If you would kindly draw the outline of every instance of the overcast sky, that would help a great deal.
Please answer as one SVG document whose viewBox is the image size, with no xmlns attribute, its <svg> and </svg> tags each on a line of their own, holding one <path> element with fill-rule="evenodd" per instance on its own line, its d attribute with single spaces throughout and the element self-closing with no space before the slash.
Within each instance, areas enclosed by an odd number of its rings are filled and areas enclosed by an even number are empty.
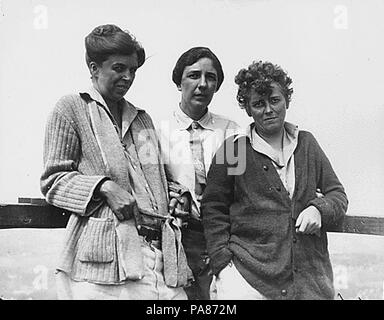
<svg viewBox="0 0 384 320">
<path fill-rule="evenodd" d="M 286 119 L 313 133 L 327 154 L 349 197 L 350 203 L 348 215 L 383 215 L 382 202 L 384 191 L 384 137 L 383 133 L 384 51 L 384 2 L 379 0 L 363 1 L 351 1 L 197 0 L 140 0 L 102 1 L 98 0 L 66 1 L 0 0 L 0 203 L 17 202 L 17 197 L 42 197 L 39 188 L 39 177 L 42 170 L 42 154 L 44 127 L 48 113 L 62 95 L 78 91 L 90 85 L 89 75 L 84 58 L 84 37 L 98 24 L 113 23 L 132 32 L 145 48 L 148 59 L 138 71 L 135 81 L 126 98 L 149 113 L 156 122 L 166 120 L 179 101 L 179 94 L 171 79 L 171 72 L 178 57 L 191 46 L 209 46 L 221 60 L 225 74 L 224 83 L 210 105 L 212 111 L 230 117 L 244 126 L 251 122 L 236 102 L 236 88 L 233 79 L 240 68 L 246 67 L 254 60 L 268 60 L 282 66 L 293 79 L 294 94 Z"/>
</svg>

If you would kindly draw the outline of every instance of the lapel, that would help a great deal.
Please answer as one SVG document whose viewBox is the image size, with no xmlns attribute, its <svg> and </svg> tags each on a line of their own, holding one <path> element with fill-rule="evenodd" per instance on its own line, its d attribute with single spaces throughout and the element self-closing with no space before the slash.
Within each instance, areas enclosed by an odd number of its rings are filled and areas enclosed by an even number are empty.
<svg viewBox="0 0 384 320">
<path fill-rule="evenodd" d="M 294 191 L 293 198 L 295 198 L 299 195 L 297 195 L 298 190 L 302 190 L 306 188 L 301 188 L 301 182 L 306 181 L 303 176 L 304 172 L 303 171 L 303 164 L 306 163 L 304 158 L 305 156 L 303 152 L 301 152 L 300 145 L 301 136 L 301 132 L 299 132 L 297 146 L 294 153 L 295 161 L 295 187 Z"/>
<path fill-rule="evenodd" d="M 138 113 L 138 110 L 124 99 L 122 103 L 122 136 L 123 140 L 128 131 L 132 123 L 136 117 Z"/>
<path fill-rule="evenodd" d="M 94 100 L 88 101 L 88 107 L 92 128 L 100 150 L 106 170 L 107 175 L 112 177 L 114 181 L 124 188 L 130 191 L 130 185 L 128 173 L 126 165 L 126 159 L 123 147 L 113 124 L 108 114 L 108 110 L 100 106 Z"/>
<path fill-rule="evenodd" d="M 166 199 L 168 197 L 167 190 L 167 178 L 162 163 L 160 154 L 158 137 L 150 119 L 144 112 L 139 112 L 143 109 L 138 109 L 128 103 L 122 115 L 122 122 L 123 142 L 127 147 L 126 149 L 132 161 L 144 177 L 153 192 L 163 192 L 160 190 L 164 190 Z"/>
</svg>

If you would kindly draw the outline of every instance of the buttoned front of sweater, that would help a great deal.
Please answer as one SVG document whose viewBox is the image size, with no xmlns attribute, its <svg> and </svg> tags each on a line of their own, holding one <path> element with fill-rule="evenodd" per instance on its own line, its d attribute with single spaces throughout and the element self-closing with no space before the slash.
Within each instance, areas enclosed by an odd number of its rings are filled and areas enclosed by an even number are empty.
<svg viewBox="0 0 384 320">
<path fill-rule="evenodd" d="M 313 136 L 309 132 L 300 131 L 295 155 L 295 190 L 291 199 L 270 159 L 266 156 L 254 150 L 246 137 L 227 139 L 214 158 L 208 175 L 208 180 L 202 201 L 203 224 L 213 271 L 216 275 L 232 260 L 243 277 L 257 290 L 269 299 L 334 299 L 332 268 L 327 247 L 327 227 L 336 223 L 345 215 L 348 201 L 344 189 L 333 170 L 330 163 Z M 309 205 L 315 206 L 321 213 L 322 223 L 321 236 L 296 234 L 295 223 L 298 216 Z M 244 167 L 237 164 L 230 165 L 224 156 L 224 163 L 215 159 L 227 154 L 228 150 L 235 150 L 237 158 L 245 162 L 245 171 L 240 169 L 236 174 L 236 165 L 240 168 Z M 315 190 L 319 188 L 325 196 L 318 199 Z M 230 168 L 234 169 L 228 174 Z"/>
</svg>

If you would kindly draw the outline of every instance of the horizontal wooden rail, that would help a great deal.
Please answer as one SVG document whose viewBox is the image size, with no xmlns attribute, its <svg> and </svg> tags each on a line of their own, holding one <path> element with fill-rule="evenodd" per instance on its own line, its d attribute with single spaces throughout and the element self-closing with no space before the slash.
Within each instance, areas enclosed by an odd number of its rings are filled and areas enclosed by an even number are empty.
<svg viewBox="0 0 384 320">
<path fill-rule="evenodd" d="M 384 236 L 384 217 L 360 216 L 354 216 L 346 215 L 343 221 L 337 226 L 327 231 L 331 232 L 352 233 L 360 234 L 375 235 L 379 235 Z"/>
<path fill-rule="evenodd" d="M 39 204 L 0 204 L 0 229 L 19 228 L 65 228 L 70 215 L 70 213 L 63 210 L 47 204 L 43 205 Z"/>
<path fill-rule="evenodd" d="M 65 228 L 70 215 L 70 213 L 66 211 L 47 204 L 43 201 L 36 199 L 30 203 L 12 204 L 0 204 L 0 229 L 19 228 Z M 341 223 L 328 231 L 331 232 L 352 233 L 359 234 L 380 235 L 384 236 L 384 217 L 352 216 L 347 215 Z"/>
</svg>

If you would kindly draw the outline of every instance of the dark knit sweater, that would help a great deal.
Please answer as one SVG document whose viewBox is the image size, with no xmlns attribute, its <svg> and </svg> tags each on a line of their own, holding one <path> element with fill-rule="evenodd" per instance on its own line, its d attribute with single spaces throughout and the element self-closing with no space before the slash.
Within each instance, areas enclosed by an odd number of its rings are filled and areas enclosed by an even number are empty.
<svg viewBox="0 0 384 320">
<path fill-rule="evenodd" d="M 232 260 L 239 271 L 249 284 L 270 299 L 334 299 L 333 276 L 327 245 L 327 228 L 338 222 L 346 213 L 348 202 L 344 189 L 333 170 L 329 161 L 311 133 L 300 130 L 297 147 L 294 153 L 295 161 L 295 190 L 291 200 L 269 158 L 253 149 L 247 137 L 229 138 L 217 152 L 209 171 L 207 184 L 202 201 L 203 223 L 212 270 L 216 275 Z M 320 211 L 322 219 L 321 236 L 295 234 L 295 221 L 300 213 L 309 205 L 313 205 Z M 228 175 L 228 169 L 237 167 L 233 163 L 233 159 L 243 154 L 242 158 L 246 163 L 245 171 Z M 322 199 L 315 196 L 317 187 L 325 195 Z"/>
</svg>

